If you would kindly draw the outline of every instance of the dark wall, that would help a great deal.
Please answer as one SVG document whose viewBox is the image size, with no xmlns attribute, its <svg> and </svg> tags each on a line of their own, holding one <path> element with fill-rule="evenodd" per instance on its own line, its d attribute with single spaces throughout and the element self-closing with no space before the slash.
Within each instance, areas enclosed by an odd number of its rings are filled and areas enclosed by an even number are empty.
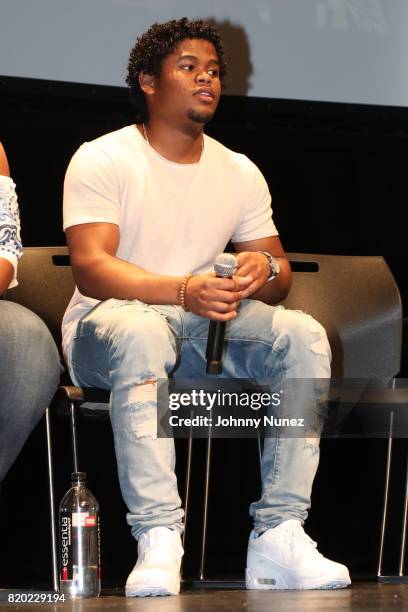
<svg viewBox="0 0 408 612">
<path fill-rule="evenodd" d="M 408 109 L 225 96 L 207 132 L 231 148 L 245 153 L 259 165 L 269 184 L 273 199 L 274 215 L 286 250 L 325 253 L 383 255 L 395 274 L 406 302 L 408 288 L 404 273 L 406 233 L 403 217 L 406 195 L 405 167 L 408 148 Z M 61 205 L 63 176 L 71 155 L 81 143 L 134 121 L 126 89 L 91 86 L 3 77 L 0 81 L 0 135 L 9 155 L 13 175 L 17 183 L 23 224 L 23 238 L 27 246 L 60 244 L 65 240 L 61 228 Z"/>
<path fill-rule="evenodd" d="M 225 97 L 207 132 L 235 150 L 244 152 L 259 165 L 269 184 L 273 199 L 274 216 L 286 250 L 317 253 L 383 255 L 394 273 L 407 306 L 408 280 L 404 272 L 407 255 L 403 218 L 405 199 L 405 164 L 408 141 L 408 109 L 368 107 L 309 102 Z M 5 146 L 18 189 L 25 246 L 64 244 L 61 210 L 63 176 L 71 155 L 82 142 L 133 122 L 127 92 L 119 88 L 96 87 L 41 81 L 0 78 L 0 139 Z M 308 530 L 319 539 L 321 551 L 349 564 L 355 575 L 375 574 L 386 447 L 383 441 L 323 441 L 322 460 L 314 492 L 314 503 Z M 48 549 L 44 436 L 41 423 L 6 479 L 2 488 L 0 531 L 1 549 L 10 551 L 6 559 L 1 555 L 3 584 L 35 584 L 47 579 Z M 239 440 L 222 445 L 216 443 L 212 485 L 214 493 L 210 507 L 209 574 L 222 574 L 227 566 L 233 576 L 242 573 L 248 529 L 247 506 L 258 493 L 255 450 Z M 113 446 L 109 429 L 94 423 L 83 452 L 85 470 L 89 470 L 91 487 L 104 508 L 103 556 L 105 560 L 104 582 L 123 582 L 135 559 L 135 547 L 126 528 L 112 453 L 108 467 L 99 460 Z M 200 514 L 203 448 L 199 445 L 196 462 L 196 506 L 190 530 L 189 572 L 195 573 Z M 68 488 L 70 470 L 67 438 L 60 423 L 56 429 L 56 454 L 58 458 L 57 499 Z M 23 556 L 27 507 L 34 506 L 29 527 L 35 538 Z M 178 470 L 183 471 L 183 448 Z"/>
</svg>

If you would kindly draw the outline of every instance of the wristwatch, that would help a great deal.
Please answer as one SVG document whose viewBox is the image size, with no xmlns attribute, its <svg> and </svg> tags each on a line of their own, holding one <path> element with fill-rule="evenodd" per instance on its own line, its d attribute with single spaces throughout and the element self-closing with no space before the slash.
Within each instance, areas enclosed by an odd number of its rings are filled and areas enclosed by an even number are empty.
<svg viewBox="0 0 408 612">
<path fill-rule="evenodd" d="M 257 252 L 261 253 L 267 257 L 269 263 L 270 271 L 270 275 L 267 280 L 267 282 L 271 281 L 277 277 L 280 271 L 280 267 L 278 262 L 276 258 L 272 256 L 269 252 L 263 251 L 257 251 Z"/>
</svg>

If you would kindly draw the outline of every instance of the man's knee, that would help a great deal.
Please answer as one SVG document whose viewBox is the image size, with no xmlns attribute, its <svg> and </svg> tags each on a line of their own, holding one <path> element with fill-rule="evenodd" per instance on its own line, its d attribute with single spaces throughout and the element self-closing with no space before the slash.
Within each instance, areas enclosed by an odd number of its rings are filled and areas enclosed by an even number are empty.
<svg viewBox="0 0 408 612">
<path fill-rule="evenodd" d="M 59 355 L 56 345 L 48 328 L 44 322 L 33 312 L 19 304 L 10 302 L 3 302 L 1 312 L 1 321 L 0 328 L 3 347 L 7 347 L 8 341 L 15 351 L 17 351 L 23 356 L 28 353 L 33 353 L 36 357 L 36 361 L 41 362 L 44 358 L 51 366 L 59 362 Z"/>
<path fill-rule="evenodd" d="M 147 437 L 152 438 L 157 438 L 157 379 L 150 376 L 132 385 L 128 392 L 128 402 L 130 410 L 129 416 L 130 418 L 130 429 L 133 435 L 137 438 Z"/>
<path fill-rule="evenodd" d="M 118 391 L 113 393 L 111 409 L 111 416 L 113 428 L 117 435 L 124 437 L 132 442 L 136 439 L 144 438 L 157 439 L 157 425 L 158 379 L 154 375 L 146 375 L 135 376 L 131 383 Z"/>
<path fill-rule="evenodd" d="M 6 371 L 13 372 L 13 380 L 24 382 L 33 389 L 32 393 L 45 398 L 46 403 L 50 400 L 57 387 L 62 370 L 58 349 L 47 326 L 36 314 L 19 304 L 5 301 L 1 306 L 1 313 L 0 335 L 2 339 L 0 346 L 0 367 Z"/>
<path fill-rule="evenodd" d="M 279 309 L 274 314 L 275 319 L 274 324 L 278 327 L 279 331 L 274 344 L 274 350 L 279 352 L 291 348 L 295 350 L 309 352 L 313 354 L 331 358 L 331 351 L 326 332 L 322 325 L 309 315 L 299 311 Z"/>
<path fill-rule="evenodd" d="M 98 313 L 98 310 L 81 324 L 74 357 L 76 363 L 83 363 L 85 357 L 92 362 L 95 351 L 95 341 L 108 349 L 108 359 L 110 363 L 118 363 L 121 371 L 133 372 L 133 376 L 139 374 L 145 378 L 157 370 L 162 371 L 164 365 L 174 364 L 176 356 L 176 342 L 164 316 L 148 306 L 134 304 L 125 302 L 122 306 L 107 308 Z"/>
</svg>

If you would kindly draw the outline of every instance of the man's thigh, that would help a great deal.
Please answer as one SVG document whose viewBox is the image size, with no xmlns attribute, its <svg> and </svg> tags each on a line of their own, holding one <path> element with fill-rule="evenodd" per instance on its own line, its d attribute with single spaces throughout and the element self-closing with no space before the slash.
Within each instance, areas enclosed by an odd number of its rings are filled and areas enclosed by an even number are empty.
<svg viewBox="0 0 408 612">
<path fill-rule="evenodd" d="M 135 369 L 142 369 L 148 353 L 166 353 L 168 359 L 177 354 L 177 330 L 168 322 L 167 317 L 154 306 L 147 305 L 137 300 L 124 300 L 110 299 L 100 303 L 79 321 L 73 344 L 72 357 L 72 365 L 76 377 L 82 384 L 107 388 L 111 387 L 112 370 L 114 362 L 116 367 L 127 367 L 129 363 L 134 364 Z"/>
<path fill-rule="evenodd" d="M 274 314 L 282 308 L 267 305 L 257 300 L 244 300 L 241 304 L 236 318 L 226 324 L 223 357 L 223 369 L 221 377 L 236 378 L 245 378 L 249 376 L 251 368 L 247 367 L 249 354 L 251 362 L 261 362 L 270 352 L 274 337 L 273 324 Z M 175 373 L 178 378 L 202 378 L 206 377 L 206 350 L 210 320 L 199 317 L 187 312 L 185 316 L 180 365 Z"/>
<path fill-rule="evenodd" d="M 289 360 L 303 362 L 319 355 L 326 363 L 320 374 L 321 378 L 329 375 L 330 349 L 325 331 L 322 326 L 309 315 L 300 311 L 288 310 L 281 306 L 271 306 L 257 300 L 246 299 L 240 305 L 237 317 L 226 324 L 223 358 L 223 377 L 234 378 L 259 377 L 275 369 L 282 370 L 282 360 L 289 356 Z M 194 377 L 205 376 L 205 357 L 208 334 L 209 321 L 187 313 L 184 326 L 181 367 L 176 373 L 181 377 L 189 377 L 189 369 Z M 294 375 L 309 376 L 307 369 Z"/>
</svg>

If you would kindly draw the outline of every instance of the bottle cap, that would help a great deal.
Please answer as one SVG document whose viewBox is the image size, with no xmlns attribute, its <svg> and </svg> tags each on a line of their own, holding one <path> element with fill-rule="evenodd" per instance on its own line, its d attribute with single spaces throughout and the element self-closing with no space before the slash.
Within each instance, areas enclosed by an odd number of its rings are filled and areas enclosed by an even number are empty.
<svg viewBox="0 0 408 612">
<path fill-rule="evenodd" d="M 72 472 L 71 475 L 71 481 L 75 481 L 84 482 L 86 481 L 86 473 L 84 472 Z"/>
</svg>

